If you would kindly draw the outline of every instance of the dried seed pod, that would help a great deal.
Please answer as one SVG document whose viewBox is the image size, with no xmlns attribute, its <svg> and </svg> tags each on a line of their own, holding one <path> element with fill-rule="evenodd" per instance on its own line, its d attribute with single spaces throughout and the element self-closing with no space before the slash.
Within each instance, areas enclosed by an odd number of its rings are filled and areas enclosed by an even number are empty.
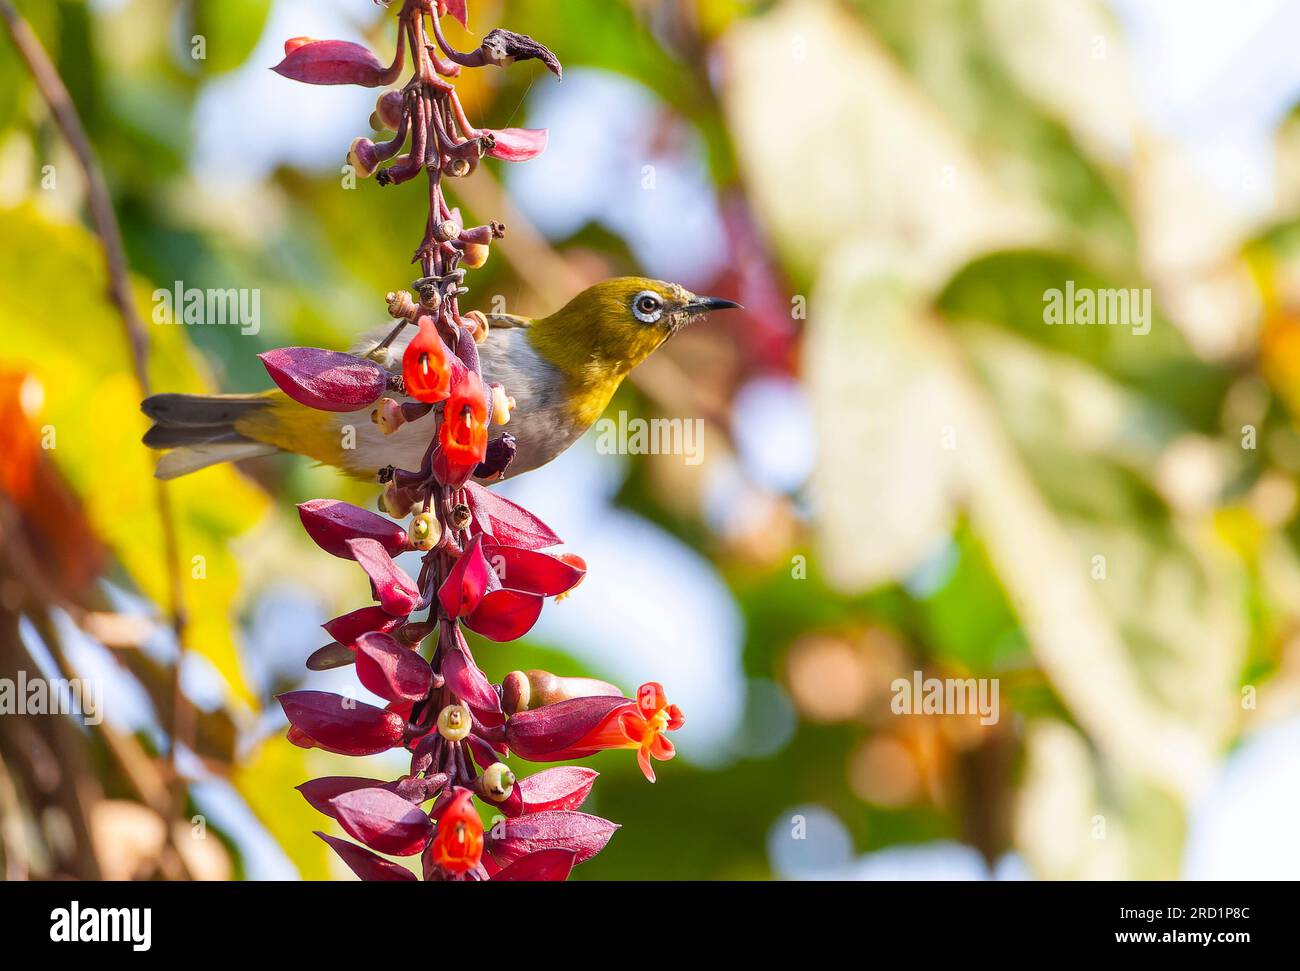
<svg viewBox="0 0 1300 971">
<path fill-rule="evenodd" d="M 450 520 L 452 527 L 458 530 L 463 530 L 468 528 L 471 522 L 472 516 L 469 506 L 460 502 L 452 508 Z"/>
<path fill-rule="evenodd" d="M 414 320 L 418 313 L 418 306 L 408 290 L 389 292 L 386 296 L 389 314 L 396 319 Z"/>
<path fill-rule="evenodd" d="M 443 173 L 449 177 L 462 178 L 472 174 L 478 162 L 473 158 L 454 157 L 446 160 L 442 167 Z"/>
</svg>

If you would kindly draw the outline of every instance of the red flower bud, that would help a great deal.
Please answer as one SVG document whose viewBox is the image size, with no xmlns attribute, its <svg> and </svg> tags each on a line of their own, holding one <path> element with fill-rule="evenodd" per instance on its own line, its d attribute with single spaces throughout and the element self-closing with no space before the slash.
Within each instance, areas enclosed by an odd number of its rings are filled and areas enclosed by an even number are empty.
<svg viewBox="0 0 1300 971">
<path fill-rule="evenodd" d="M 530 160 L 537 157 L 544 152 L 548 142 L 548 131 L 544 129 L 537 130 L 513 128 L 499 130 L 483 129 L 484 133 L 491 134 L 495 141 L 494 146 L 486 152 L 489 156 L 506 161 L 517 162 Z"/>
<path fill-rule="evenodd" d="M 418 882 L 417 877 L 408 870 L 365 849 L 349 842 L 315 830 L 315 834 L 328 844 L 357 876 L 364 881 L 388 881 L 392 882 L 405 881 Z"/>
<path fill-rule="evenodd" d="M 444 654 L 441 672 L 449 689 L 473 709 L 479 720 L 492 726 L 500 725 L 504 719 L 499 697 L 487 678 L 475 663 L 463 638 L 457 633 L 455 641 Z"/>
<path fill-rule="evenodd" d="M 371 579 L 376 598 L 385 611 L 395 616 L 406 617 L 420 604 L 420 594 L 414 581 L 395 563 L 381 544 L 373 539 L 363 538 L 346 540 L 346 544 L 357 562 Z"/>
<path fill-rule="evenodd" d="M 541 850 L 560 849 L 573 852 L 575 865 L 591 858 L 603 849 L 619 826 L 605 819 L 580 812 L 566 811 L 546 811 L 506 820 L 494 829 L 486 847 L 494 859 L 503 867 Z"/>
<path fill-rule="evenodd" d="M 332 818 L 336 818 L 336 810 L 331 804 L 331 800 L 344 793 L 356 790 L 385 786 L 384 781 L 357 777 L 331 776 L 310 780 L 296 787 L 310 805 L 318 811 Z"/>
<path fill-rule="evenodd" d="M 358 677 L 364 687 L 388 701 L 418 701 L 427 697 L 432 687 L 433 675 L 428 663 L 415 651 L 386 634 L 372 632 L 361 635 L 356 642 L 357 659 L 356 664 Z"/>
<path fill-rule="evenodd" d="M 406 725 L 405 719 L 396 713 L 327 692 L 306 690 L 290 692 L 277 697 L 292 727 L 297 733 L 295 744 L 306 741 L 339 754 L 352 755 L 369 755 L 388 750 L 402 742 Z"/>
<path fill-rule="evenodd" d="M 354 558 L 347 544 L 348 540 L 362 538 L 372 539 L 379 543 L 390 556 L 396 556 L 407 548 L 408 534 L 400 525 L 367 510 L 338 500 L 316 499 L 297 505 L 304 529 L 316 544 L 334 556 L 346 559 Z"/>
<path fill-rule="evenodd" d="M 522 548 L 486 542 L 482 546 L 483 554 L 505 588 L 544 597 L 560 595 L 577 586 L 585 576 L 585 563 L 582 568 L 555 556 Z"/>
<path fill-rule="evenodd" d="M 517 781 L 509 798 L 501 804 L 501 810 L 508 817 L 549 811 L 574 810 L 580 807 L 589 795 L 598 775 L 595 770 L 578 766 L 560 766 L 544 770 Z"/>
<path fill-rule="evenodd" d="M 351 612 L 326 622 L 322 627 L 338 642 L 348 647 L 353 647 L 358 637 L 371 631 L 388 632 L 402 623 L 404 618 L 392 616 L 380 606 L 369 606 Z"/>
<path fill-rule="evenodd" d="M 538 851 L 522 857 L 504 867 L 490 878 L 493 881 L 563 882 L 567 879 L 577 860 L 577 855 L 573 850 L 554 848 Z"/>
<path fill-rule="evenodd" d="M 472 612 L 477 608 L 485 593 L 496 578 L 482 551 L 482 536 L 475 536 L 449 572 L 438 593 L 440 602 L 450 618 L 459 618 Z"/>
<path fill-rule="evenodd" d="M 375 113 L 386 128 L 393 131 L 397 131 L 405 112 L 405 102 L 401 91 L 389 91 L 380 95 L 376 102 Z"/>
<path fill-rule="evenodd" d="M 486 594 L 476 610 L 464 619 L 465 625 L 480 635 L 497 642 L 511 641 L 523 636 L 534 626 L 540 615 L 544 601 L 542 597 L 513 590 L 499 589 Z"/>
<path fill-rule="evenodd" d="M 611 696 L 588 696 L 559 702 L 516 714 L 506 723 L 506 742 L 514 754 L 531 761 L 559 761 L 586 756 L 611 746 L 591 744 L 589 737 L 609 720 L 626 713 L 636 714 L 634 702 L 627 698 Z"/>
<path fill-rule="evenodd" d="M 385 788 L 373 787 L 348 791 L 332 799 L 332 806 L 340 824 L 348 834 L 378 852 L 398 856 L 408 856 L 420 853 L 425 847 L 433 832 L 433 825 L 429 818 L 418 806 Z"/>
<path fill-rule="evenodd" d="M 385 391 L 389 382 L 388 372 L 376 362 L 337 352 L 307 347 L 287 347 L 264 352 L 258 355 L 271 378 L 282 391 L 296 402 L 320 410 L 335 412 L 355 411 L 372 405 Z"/>
<path fill-rule="evenodd" d="M 433 320 L 428 315 L 419 317 L 418 324 L 419 332 L 408 344 L 403 356 L 403 379 L 407 393 L 420 401 L 434 403 L 447 399 L 451 392 L 452 384 L 463 367 L 455 358 L 441 338 Z"/>
<path fill-rule="evenodd" d="M 285 43 L 286 57 L 271 70 L 287 78 L 306 83 L 321 85 L 355 84 L 374 88 L 383 83 L 386 68 L 370 50 L 361 45 L 348 41 L 296 38 Z"/>
<path fill-rule="evenodd" d="M 475 530 L 484 534 L 497 543 L 532 550 L 537 550 L 559 544 L 561 540 L 548 526 L 532 513 L 479 484 L 470 482 L 466 486 L 466 501 L 470 509 Z"/>
</svg>

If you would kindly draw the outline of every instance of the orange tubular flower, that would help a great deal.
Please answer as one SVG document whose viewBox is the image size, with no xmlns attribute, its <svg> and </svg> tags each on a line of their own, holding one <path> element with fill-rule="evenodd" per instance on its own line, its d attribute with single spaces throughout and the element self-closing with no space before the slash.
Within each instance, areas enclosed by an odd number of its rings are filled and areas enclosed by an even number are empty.
<svg viewBox="0 0 1300 971">
<path fill-rule="evenodd" d="M 488 420 L 486 398 L 482 382 L 476 372 L 464 369 L 459 376 L 444 407 L 444 419 L 440 429 L 440 443 L 445 461 L 453 467 L 470 468 L 477 466 L 485 458 L 488 436 Z"/>
<path fill-rule="evenodd" d="M 429 862 L 449 872 L 459 874 L 468 872 L 479 865 L 483 850 L 484 834 L 481 820 L 472 802 L 472 795 L 469 790 L 461 789 L 443 811 L 438 821 L 435 835 L 427 850 Z"/>
<path fill-rule="evenodd" d="M 463 370 L 439 335 L 435 324 L 429 316 L 421 316 L 418 321 L 419 332 L 408 344 L 403 356 L 403 380 L 407 394 L 422 402 L 435 403 L 448 399 L 458 371 Z"/>
<path fill-rule="evenodd" d="M 637 761 L 644 775 L 651 782 L 656 781 L 651 759 L 666 761 L 674 757 L 676 748 L 663 734 L 682 728 L 685 720 L 679 707 L 668 703 L 661 684 L 652 682 L 640 686 L 636 700 L 598 696 L 570 699 L 516 714 L 507 721 L 506 741 L 514 754 L 531 761 L 558 761 L 583 757 L 609 749 L 632 749 L 638 752 Z"/>
</svg>

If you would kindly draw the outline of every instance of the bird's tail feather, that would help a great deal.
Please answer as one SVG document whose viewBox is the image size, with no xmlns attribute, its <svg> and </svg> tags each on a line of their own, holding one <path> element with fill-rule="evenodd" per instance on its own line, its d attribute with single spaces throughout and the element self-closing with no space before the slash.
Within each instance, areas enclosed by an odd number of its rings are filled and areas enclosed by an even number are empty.
<svg viewBox="0 0 1300 971">
<path fill-rule="evenodd" d="M 159 479 L 171 479 L 218 463 L 274 453 L 278 450 L 275 446 L 252 440 L 235 429 L 235 423 L 239 418 L 268 404 L 266 395 L 197 395 L 166 393 L 149 396 L 142 403 L 142 411 L 155 422 L 142 439 L 144 444 L 154 449 L 173 449 L 160 459 L 155 473 Z"/>
</svg>

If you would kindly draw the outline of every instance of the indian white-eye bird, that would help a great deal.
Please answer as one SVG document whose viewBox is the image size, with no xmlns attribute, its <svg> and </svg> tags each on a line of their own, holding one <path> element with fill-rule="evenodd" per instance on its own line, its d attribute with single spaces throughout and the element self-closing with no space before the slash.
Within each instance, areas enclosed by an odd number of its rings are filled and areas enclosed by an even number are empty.
<svg viewBox="0 0 1300 971">
<path fill-rule="evenodd" d="M 626 375 L 691 320 L 708 311 L 740 307 L 735 301 L 694 295 L 679 285 L 640 277 L 624 277 L 601 282 L 581 292 L 556 313 L 536 320 L 508 314 L 487 315 L 491 328 L 479 351 L 485 384 L 501 384 L 515 403 L 506 431 L 515 437 L 519 449 L 505 473 L 507 478 L 542 466 L 568 448 L 598 419 Z M 156 476 L 167 480 L 214 464 L 284 451 L 303 455 L 362 479 L 374 482 L 378 470 L 388 466 L 410 470 L 419 469 L 431 435 L 426 423 L 416 420 L 386 435 L 371 421 L 370 409 L 347 413 L 320 411 L 295 402 L 279 390 L 249 395 L 157 394 L 143 400 L 142 411 L 156 422 L 143 438 L 146 446 L 171 450 L 159 461 Z M 400 373 L 402 354 L 417 328 L 408 325 L 392 343 L 386 366 L 395 374 Z M 353 351 L 362 355 L 374 348 L 393 326 L 385 325 L 360 340 Z"/>
</svg>

